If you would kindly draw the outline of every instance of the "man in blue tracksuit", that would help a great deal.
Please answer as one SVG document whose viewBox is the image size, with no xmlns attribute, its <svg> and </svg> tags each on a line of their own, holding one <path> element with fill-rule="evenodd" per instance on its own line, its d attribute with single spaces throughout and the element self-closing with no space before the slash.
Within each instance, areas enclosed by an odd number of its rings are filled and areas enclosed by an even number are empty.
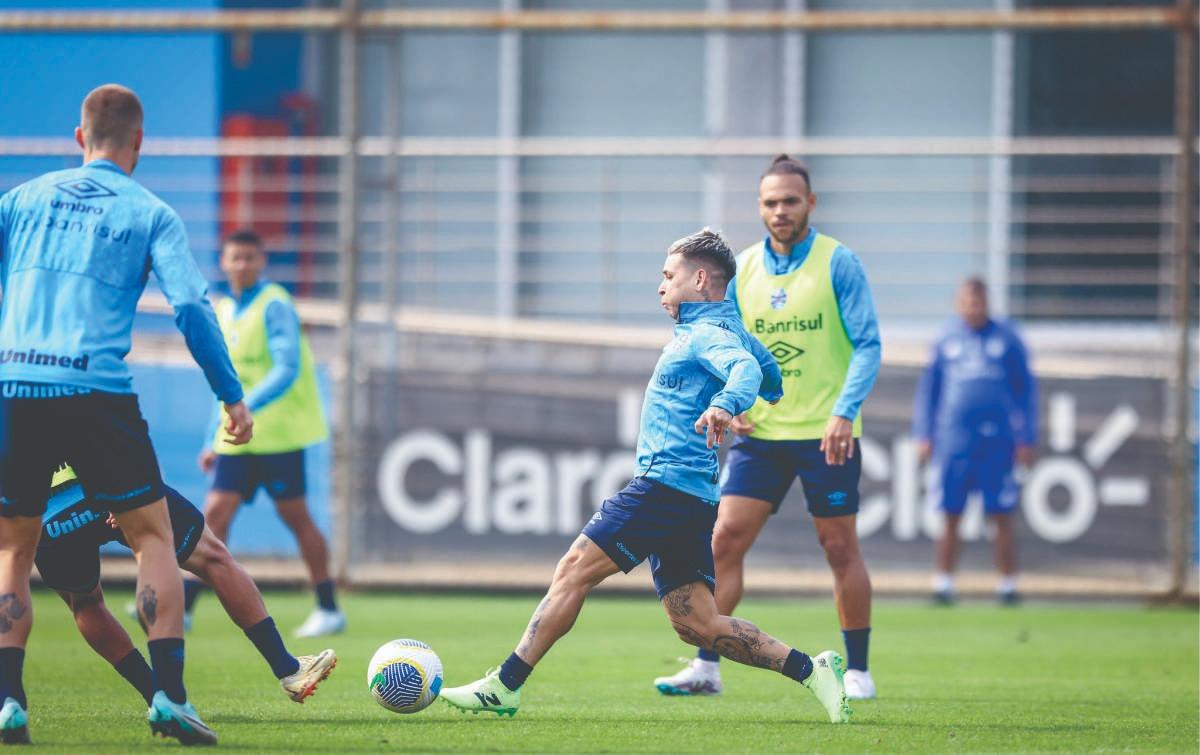
<svg viewBox="0 0 1200 755">
<path fill-rule="evenodd" d="M 963 282 L 955 299 L 959 317 L 952 321 L 933 347 L 930 361 L 918 385 L 913 426 L 922 464 L 932 460 L 936 471 L 933 496 L 945 513 L 945 527 L 937 546 L 934 600 L 946 604 L 954 602 L 953 574 L 959 549 L 958 527 L 969 493 L 976 490 L 982 495 L 984 510 L 995 529 L 995 561 L 1001 577 L 997 593 L 1003 603 L 1016 603 L 1016 551 L 1011 516 L 1018 506 L 1019 493 L 1013 474 L 1014 463 L 1029 466 L 1037 438 L 1037 391 L 1021 338 L 1010 324 L 989 318 L 986 287 L 983 281 L 974 277 Z"/>
<path fill-rule="evenodd" d="M 24 648 L 32 624 L 29 579 L 54 470 L 65 460 L 74 468 L 86 495 L 114 515 L 138 559 L 138 610 L 147 627 L 156 691 L 147 717 L 153 731 L 189 743 L 215 743 L 217 737 L 194 712 L 183 685 L 182 589 L 160 471 L 125 363 L 137 302 L 153 270 L 195 360 L 201 366 L 214 393 L 229 408 L 226 430 L 234 442 L 245 443 L 252 435 L 252 420 L 206 293 L 206 285 L 190 253 L 182 221 L 172 209 L 129 177 L 138 160 L 143 133 L 141 103 L 133 92 L 119 85 L 104 85 L 86 96 L 75 136 L 84 153 L 83 167 L 49 173 L 19 186 L 0 197 L 0 280 L 4 292 L 0 315 L 0 741 L 28 742 L 25 692 L 22 683 Z"/>
<path fill-rule="evenodd" d="M 684 641 L 713 650 L 732 660 L 776 671 L 804 684 L 815 694 L 832 722 L 846 722 L 850 713 L 842 680 L 844 660 L 830 650 L 813 658 L 787 646 L 743 620 L 719 615 L 713 594 L 715 584 L 711 540 L 719 494 L 716 450 L 733 418 L 751 406 L 758 395 L 773 403 L 782 397 L 782 376 L 774 358 L 746 331 L 732 302 L 724 300 L 725 289 L 737 270 L 733 255 L 719 235 L 706 229 L 675 242 L 668 251 L 658 292 L 662 307 L 677 321 L 674 338 L 664 349 L 646 390 L 637 449 L 637 477 L 624 489 L 604 502 L 559 564 L 548 592 L 536 609 L 518 646 L 498 670 L 471 684 L 441 690 L 441 697 L 458 709 L 516 715 L 521 689 L 532 669 L 573 624 L 590 589 L 618 571 L 629 572 L 648 557 L 658 595 L 677 633 Z"/>
</svg>

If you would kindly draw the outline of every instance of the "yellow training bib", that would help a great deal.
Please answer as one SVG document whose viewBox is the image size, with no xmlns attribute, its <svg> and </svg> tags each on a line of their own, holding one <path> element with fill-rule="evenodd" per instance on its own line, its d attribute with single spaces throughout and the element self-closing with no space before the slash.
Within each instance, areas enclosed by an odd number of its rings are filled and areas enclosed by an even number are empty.
<svg viewBox="0 0 1200 755">
<path fill-rule="evenodd" d="M 225 441 L 224 423 L 228 420 L 222 411 L 222 422 L 213 441 L 213 450 L 220 454 L 233 455 L 283 453 L 302 449 L 324 440 L 328 431 L 318 389 L 312 352 L 302 331 L 300 335 L 301 357 L 299 374 L 284 394 L 259 410 L 253 412 L 254 428 L 252 441 L 244 445 L 233 445 Z M 267 375 L 273 365 L 269 349 L 265 318 L 266 307 L 272 302 L 282 301 L 291 309 L 292 303 L 288 292 L 277 284 L 268 283 L 249 305 L 238 314 L 234 300 L 226 297 L 219 300 L 215 309 L 233 364 L 243 388 L 247 392 Z"/>
<path fill-rule="evenodd" d="M 774 407 L 759 399 L 748 413 L 748 418 L 756 426 L 750 437 L 768 440 L 806 440 L 822 438 L 834 406 L 841 393 L 854 348 L 843 326 L 831 279 L 830 266 L 833 252 L 841 244 L 831 237 L 818 233 L 804 262 L 794 271 L 776 276 L 767 269 L 763 241 L 744 250 L 738 256 L 736 295 L 744 323 L 749 332 L 759 339 L 776 359 L 783 375 L 784 398 Z M 853 432 L 856 437 L 861 435 L 861 414 L 854 419 Z"/>
</svg>

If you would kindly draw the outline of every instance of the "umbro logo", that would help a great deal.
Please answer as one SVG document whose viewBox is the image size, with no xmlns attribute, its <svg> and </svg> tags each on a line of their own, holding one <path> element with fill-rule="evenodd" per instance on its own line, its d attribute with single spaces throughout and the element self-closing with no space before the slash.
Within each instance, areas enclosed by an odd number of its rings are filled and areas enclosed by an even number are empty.
<svg viewBox="0 0 1200 755">
<path fill-rule="evenodd" d="M 822 657 L 818 657 L 816 660 L 818 666 L 824 668 L 828 668 L 827 658 Z"/>
<path fill-rule="evenodd" d="M 777 360 L 778 364 L 782 365 L 791 361 L 805 353 L 803 349 L 799 348 L 781 340 L 770 344 L 767 348 L 768 352 Z"/>
<path fill-rule="evenodd" d="M 58 189 L 77 199 L 84 200 L 90 200 L 116 196 L 116 193 L 91 178 L 81 178 L 54 184 Z"/>
<path fill-rule="evenodd" d="M 499 707 L 501 702 L 497 694 L 491 693 L 486 694 L 481 692 L 476 692 L 474 693 L 481 705 Z"/>
</svg>

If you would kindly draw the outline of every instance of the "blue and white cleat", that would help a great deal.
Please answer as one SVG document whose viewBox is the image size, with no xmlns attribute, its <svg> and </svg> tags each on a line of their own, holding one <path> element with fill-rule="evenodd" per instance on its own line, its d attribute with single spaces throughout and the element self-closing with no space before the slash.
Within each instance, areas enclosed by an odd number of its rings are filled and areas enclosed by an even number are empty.
<svg viewBox="0 0 1200 755">
<path fill-rule="evenodd" d="M 671 676 L 659 677 L 654 680 L 655 687 L 661 694 L 669 696 L 691 696 L 718 695 L 722 693 L 723 687 L 721 680 L 719 662 L 702 660 L 701 658 L 681 659 L 687 663 L 682 670 Z"/>
<path fill-rule="evenodd" d="M 160 736 L 177 738 L 182 745 L 217 745 L 217 735 L 199 717 L 193 706 L 188 702 L 177 704 L 171 701 L 162 690 L 155 693 L 148 711 L 148 723 L 153 733 Z"/>
<path fill-rule="evenodd" d="M 346 627 L 346 617 L 341 611 L 337 610 L 332 611 L 318 607 L 314 609 L 304 622 L 294 632 L 295 638 L 312 638 L 342 633 Z"/>
<path fill-rule="evenodd" d="M 8 696 L 0 710 L 0 741 L 4 744 L 31 744 L 28 729 L 28 715 L 17 700 Z"/>
</svg>

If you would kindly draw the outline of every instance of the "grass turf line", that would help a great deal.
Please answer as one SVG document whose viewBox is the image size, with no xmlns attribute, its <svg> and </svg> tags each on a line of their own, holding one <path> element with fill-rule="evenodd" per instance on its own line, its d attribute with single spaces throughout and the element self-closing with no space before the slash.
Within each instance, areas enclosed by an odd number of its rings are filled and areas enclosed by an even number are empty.
<svg viewBox="0 0 1200 755">
<path fill-rule="evenodd" d="M 295 654 L 332 646 L 339 652 L 338 669 L 303 706 L 287 701 L 266 665 L 208 592 L 200 601 L 195 628 L 188 636 L 186 683 L 200 714 L 219 734 L 222 748 L 258 752 L 399 752 L 828 751 L 1123 751 L 1197 752 L 1200 722 L 1198 680 L 1198 617 L 1195 610 L 1035 603 L 1010 610 L 983 603 L 938 609 L 915 603 L 879 601 L 875 610 L 870 663 L 882 698 L 857 704 L 850 726 L 829 725 L 811 694 L 780 675 L 723 662 L 726 693 L 718 698 L 662 698 L 651 685 L 653 677 L 678 670 L 677 656 L 688 655 L 653 598 L 591 599 L 574 629 L 533 672 L 515 720 L 459 714 L 440 700 L 419 715 L 395 715 L 375 705 L 366 688 L 366 662 L 386 640 L 407 637 L 428 641 L 444 660 L 447 686 L 466 683 L 502 661 L 516 644 L 537 597 L 349 594 L 342 597 L 350 629 L 338 637 L 301 641 L 288 637 L 312 607 L 310 595 L 270 592 L 266 601 Z M 36 592 L 35 627 L 25 668 L 33 739 L 42 749 L 99 752 L 161 751 L 167 745 L 149 736 L 144 704 L 132 689 L 79 638 L 67 611 L 55 595 Z M 826 600 L 757 600 L 745 602 L 737 613 L 809 653 L 842 646 L 832 605 Z M 107 600 L 118 611 L 132 595 L 114 592 Z M 140 630 L 122 616 L 135 640 L 142 642 Z"/>
</svg>

